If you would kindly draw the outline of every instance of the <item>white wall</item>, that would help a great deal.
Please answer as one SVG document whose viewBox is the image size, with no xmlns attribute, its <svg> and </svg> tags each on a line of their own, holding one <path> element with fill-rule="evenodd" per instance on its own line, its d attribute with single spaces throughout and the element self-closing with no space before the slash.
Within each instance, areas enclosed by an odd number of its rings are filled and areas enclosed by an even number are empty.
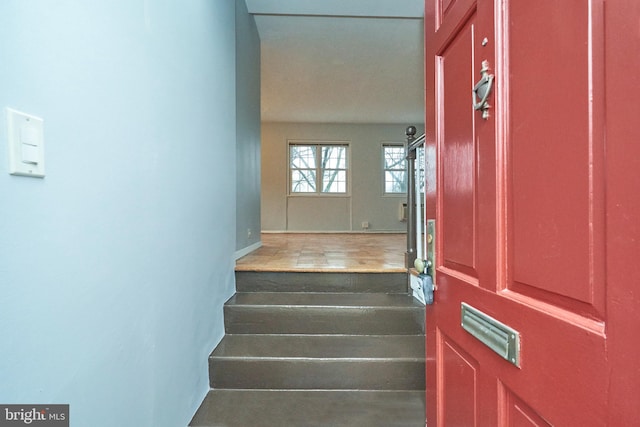
<svg viewBox="0 0 640 427">
<path fill-rule="evenodd" d="M 0 4 L 0 108 L 11 107 L 44 118 L 47 178 L 39 179 L 9 176 L 7 164 L 5 114 L 0 115 L 0 403 L 70 403 L 71 425 L 96 427 L 131 426 L 186 426 L 208 389 L 207 356 L 223 335 L 222 304 L 234 292 L 235 204 L 236 146 L 234 0 L 193 0 L 185 2 L 158 0 L 107 0 L 95 1 L 3 0 Z"/>
<path fill-rule="evenodd" d="M 240 256 L 260 245 L 260 191 L 261 187 L 260 178 L 260 114 L 260 41 L 253 15 L 249 14 L 244 0 L 236 0 L 237 9 L 236 18 L 236 56 L 237 60 L 236 75 L 237 84 L 236 123 L 237 134 L 236 203 L 237 220 L 236 227 L 236 255 Z"/>
<path fill-rule="evenodd" d="M 262 124 L 262 230 L 267 231 L 321 231 L 360 232 L 363 220 L 369 222 L 369 232 L 406 232 L 406 223 L 398 220 L 399 205 L 407 199 L 405 195 L 383 195 L 382 142 L 404 142 L 407 125 L 391 124 L 333 124 L 287 123 L 270 122 Z M 349 141 L 351 149 L 350 171 L 351 181 L 351 193 L 349 197 L 323 197 L 288 196 L 288 140 Z M 423 133 L 423 125 L 415 124 L 418 128 L 418 135 Z"/>
</svg>

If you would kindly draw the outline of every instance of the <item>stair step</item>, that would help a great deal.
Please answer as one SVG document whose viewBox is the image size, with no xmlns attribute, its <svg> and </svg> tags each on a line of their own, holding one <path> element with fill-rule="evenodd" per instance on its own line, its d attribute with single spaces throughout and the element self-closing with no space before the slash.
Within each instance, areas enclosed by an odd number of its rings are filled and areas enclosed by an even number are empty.
<svg viewBox="0 0 640 427">
<path fill-rule="evenodd" d="M 413 335 L 424 333 L 424 307 L 407 294 L 351 293 L 318 293 L 252 292 L 250 293 L 238 293 L 225 304 L 224 312 L 226 333 L 231 334 L 348 334 L 382 335 L 390 334 Z"/>
<path fill-rule="evenodd" d="M 334 272 L 269 272 L 247 271 L 236 271 L 236 288 L 238 292 L 367 292 L 394 293 L 408 293 L 407 273 L 356 273 Z"/>
<path fill-rule="evenodd" d="M 423 390 L 425 386 L 424 362 L 415 360 L 411 361 L 397 360 L 354 360 L 336 359 L 319 361 L 302 359 L 294 360 L 221 359 L 213 361 L 210 365 L 210 386 L 215 389 L 300 389 L 317 390 L 321 389 L 360 390 Z"/>
<path fill-rule="evenodd" d="M 348 389 L 371 390 L 424 390 L 425 384 L 424 355 L 424 336 L 314 336 L 284 335 L 230 335 L 225 337 L 210 357 L 210 383 L 212 388 L 261 389 Z"/>
<path fill-rule="evenodd" d="M 215 426 L 238 427 L 272 427 L 277 426 L 300 427 L 425 427 L 425 391 L 380 391 L 268 390 L 211 390 L 190 423 L 190 427 L 211 427 Z"/>
<path fill-rule="evenodd" d="M 425 353 L 425 347 L 424 335 L 298 335 L 240 334 L 238 335 L 226 335 L 213 352 L 210 357 L 227 358 L 239 357 L 258 358 L 319 358 L 382 359 L 395 358 L 424 361 Z"/>
<path fill-rule="evenodd" d="M 414 301 L 414 299 L 407 294 L 359 293 L 320 293 L 306 292 L 302 293 L 294 292 L 237 292 L 229 301 L 237 304 L 250 305 L 276 305 L 314 307 L 407 307 L 425 308 L 424 306 Z"/>
</svg>

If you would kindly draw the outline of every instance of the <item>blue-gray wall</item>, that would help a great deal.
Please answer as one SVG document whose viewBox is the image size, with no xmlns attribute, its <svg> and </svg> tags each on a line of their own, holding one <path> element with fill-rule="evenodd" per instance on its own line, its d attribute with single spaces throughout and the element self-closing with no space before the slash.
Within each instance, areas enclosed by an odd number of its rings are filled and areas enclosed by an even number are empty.
<svg viewBox="0 0 640 427">
<path fill-rule="evenodd" d="M 236 123 L 237 131 L 237 158 L 236 181 L 237 185 L 236 204 L 237 217 L 236 230 L 237 241 L 236 246 L 238 257 L 260 245 L 260 229 L 261 225 L 260 210 L 261 173 L 260 146 L 261 131 L 260 124 L 261 115 L 260 108 L 260 41 L 255 22 L 253 16 L 248 14 L 245 0 L 236 0 L 237 8 L 236 19 L 237 37 L 236 41 L 237 57 L 236 77 L 237 83 Z"/>
<path fill-rule="evenodd" d="M 69 403 L 72 426 L 186 426 L 208 389 L 207 356 L 223 335 L 222 304 L 234 291 L 234 252 L 236 245 L 236 142 L 235 0 L 98 0 L 94 1 L 4 0 L 0 1 L 0 261 L 0 403 Z M 7 164 L 5 106 L 43 117 L 46 148 L 46 179 L 9 176 Z"/>
</svg>

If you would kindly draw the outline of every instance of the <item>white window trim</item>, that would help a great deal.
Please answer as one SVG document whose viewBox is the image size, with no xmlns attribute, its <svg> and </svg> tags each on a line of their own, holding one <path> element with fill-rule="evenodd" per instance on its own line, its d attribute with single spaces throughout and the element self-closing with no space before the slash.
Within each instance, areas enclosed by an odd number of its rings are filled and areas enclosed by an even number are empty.
<svg viewBox="0 0 640 427">
<path fill-rule="evenodd" d="M 406 198 L 408 192 L 386 192 L 386 182 L 385 173 L 387 170 L 385 167 L 385 163 L 384 148 L 388 146 L 398 146 L 404 148 L 406 143 L 395 141 L 382 141 L 380 145 L 381 161 L 381 182 L 382 196 L 385 197 Z M 408 172 L 406 162 L 405 164 L 405 179 Z"/>
<path fill-rule="evenodd" d="M 286 181 L 287 185 L 287 197 L 311 197 L 338 198 L 351 197 L 351 184 L 352 180 L 351 173 L 351 141 L 345 140 L 308 140 L 288 139 L 286 144 L 287 156 L 287 164 L 286 171 L 287 177 Z M 346 172 L 346 177 L 347 183 L 346 188 L 346 192 L 342 193 L 317 192 L 291 192 L 291 154 L 290 145 L 315 145 L 320 146 L 339 145 L 347 147 Z"/>
</svg>

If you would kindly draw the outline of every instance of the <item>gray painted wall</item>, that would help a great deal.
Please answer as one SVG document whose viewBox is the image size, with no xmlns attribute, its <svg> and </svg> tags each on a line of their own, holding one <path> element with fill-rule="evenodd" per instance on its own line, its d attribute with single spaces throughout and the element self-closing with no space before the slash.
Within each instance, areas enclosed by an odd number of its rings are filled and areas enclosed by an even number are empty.
<svg viewBox="0 0 640 427">
<path fill-rule="evenodd" d="M 243 192 L 241 183 L 236 191 L 236 145 L 235 0 L 156 1 L 106 0 L 94 1 L 2 0 L 0 8 L 0 108 L 11 107 L 43 118 L 47 175 L 43 180 L 8 175 L 5 113 L 0 114 L 0 329 L 0 403 L 68 403 L 71 407 L 71 425 L 99 427 L 126 426 L 185 427 L 208 390 L 207 357 L 224 334 L 222 305 L 234 292 L 234 252 L 236 245 L 236 192 Z"/>
<path fill-rule="evenodd" d="M 248 14 L 245 0 L 236 0 L 236 71 L 237 91 L 236 114 L 237 118 L 236 125 L 237 142 L 236 149 L 236 220 L 236 257 L 260 244 L 260 177 L 260 104 L 260 41 L 253 15 Z"/>
<path fill-rule="evenodd" d="M 384 142 L 404 142 L 406 125 L 278 123 L 262 123 L 262 230 L 267 231 L 322 231 L 359 232 L 363 221 L 369 221 L 369 232 L 406 232 L 406 223 L 399 220 L 399 206 L 407 196 L 383 195 L 382 146 Z M 351 175 L 351 195 L 342 197 L 308 196 L 288 196 L 288 140 L 350 141 L 351 151 L 350 171 Z M 423 133 L 423 124 L 417 124 L 419 134 Z"/>
</svg>

